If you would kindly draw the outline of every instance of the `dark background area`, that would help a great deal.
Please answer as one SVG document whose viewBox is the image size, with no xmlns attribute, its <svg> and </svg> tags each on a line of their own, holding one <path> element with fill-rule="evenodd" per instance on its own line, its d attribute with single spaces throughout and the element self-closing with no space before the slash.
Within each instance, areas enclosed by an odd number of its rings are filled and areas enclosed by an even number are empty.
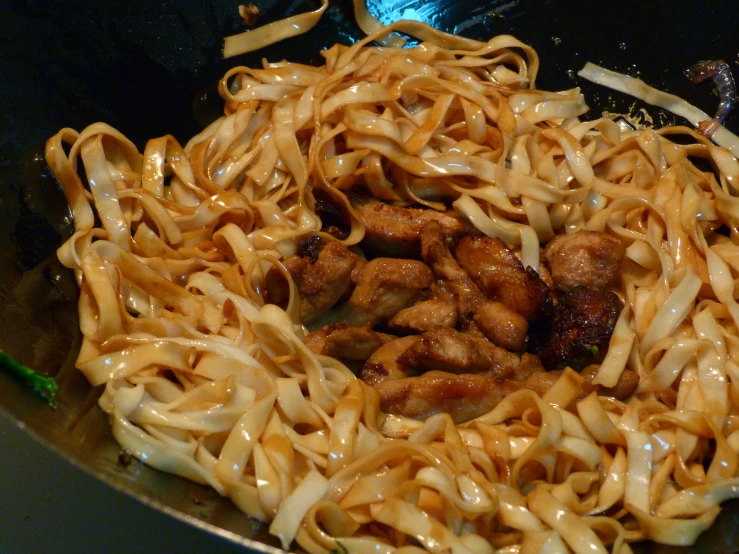
<svg viewBox="0 0 739 554">
<path fill-rule="evenodd" d="M 248 56 L 225 60 L 219 56 L 224 36 L 241 30 L 236 0 L 183 1 L 2 0 L 0 10 L 0 347 L 26 364 L 58 376 L 61 387 L 59 410 L 53 411 L 15 379 L 0 373 L 0 552 L 234 552 L 241 549 L 226 539 L 265 538 L 264 531 L 211 491 L 135 463 L 125 466 L 118 462 L 119 451 L 95 402 L 97 395 L 72 366 L 80 342 L 76 316 L 76 286 L 71 275 L 55 261 L 55 251 L 72 227 L 65 200 L 46 170 L 42 155 L 45 140 L 63 126 L 81 129 L 95 121 L 107 121 L 143 148 L 147 139 L 170 133 L 183 143 L 217 114 L 220 104 L 213 86 L 227 69 L 237 64 L 258 64 L 261 58 L 319 62 L 319 48 L 338 41 L 348 43 L 360 36 L 351 16 L 350 1 L 334 1 L 314 31 Z M 695 88 L 681 75 L 684 68 L 701 59 L 725 58 L 737 70 L 739 11 L 733 1 L 678 2 L 670 1 L 495 0 L 465 1 L 369 0 L 370 10 L 386 23 L 404 17 L 421 19 L 442 29 L 481 39 L 508 32 L 538 49 L 542 64 L 537 86 L 547 89 L 582 87 L 594 118 L 604 111 L 633 112 L 643 107 L 632 99 L 578 80 L 575 74 L 588 60 L 638 77 L 655 86 L 679 95 L 712 114 L 718 102 L 709 83 Z M 739 510 L 735 505 L 691 552 L 735 552 L 739 547 Z M 317 7 L 318 1 L 259 1 L 262 23 Z M 673 116 L 648 108 L 657 124 L 675 123 Z M 739 128 L 736 113 L 727 124 L 736 132 Z"/>
<path fill-rule="evenodd" d="M 127 495 L 113 491 L 110 487 L 70 464 L 34 439 L 7 418 L 0 416 L 0 490 L 2 494 L 0 501 L 0 551 L 4 553 L 109 553 L 148 554 L 208 552 L 223 554 L 244 553 L 244 548 L 219 536 L 207 533 L 146 505 Z"/>
</svg>

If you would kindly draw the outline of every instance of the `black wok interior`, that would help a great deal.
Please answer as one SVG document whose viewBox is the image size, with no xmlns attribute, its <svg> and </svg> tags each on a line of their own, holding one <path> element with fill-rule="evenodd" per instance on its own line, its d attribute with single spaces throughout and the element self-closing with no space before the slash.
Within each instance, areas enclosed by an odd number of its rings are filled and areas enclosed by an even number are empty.
<svg viewBox="0 0 739 554">
<path fill-rule="evenodd" d="M 221 105 L 213 86 L 229 66 L 258 64 L 261 58 L 318 62 L 320 47 L 359 38 L 348 0 L 333 0 L 321 23 L 312 32 L 253 54 L 224 61 L 221 56 L 222 37 L 243 29 L 237 13 L 238 0 L 177 1 L 3 0 L 0 4 L 0 331 L 0 348 L 29 366 L 57 375 L 61 387 L 58 410 L 53 411 L 19 381 L 0 371 L 0 410 L 67 459 L 112 485 L 111 495 L 127 493 L 202 528 L 260 551 L 277 544 L 258 523 L 251 521 L 213 491 L 152 470 L 136 462 L 124 467 L 118 460 L 120 451 L 96 402 L 99 390 L 92 390 L 73 366 L 80 340 L 76 312 L 76 286 L 72 274 L 56 261 L 55 250 L 73 228 L 66 202 L 44 165 L 43 146 L 45 140 L 63 126 L 80 129 L 96 121 L 106 121 L 131 138 L 142 151 L 147 139 L 170 133 L 183 143 L 217 115 Z M 538 87 L 553 90 L 581 86 L 595 118 L 603 111 L 628 112 L 642 107 L 631 99 L 583 82 L 573 74 L 589 60 L 639 77 L 653 85 L 683 97 L 712 114 L 718 102 L 709 83 L 695 88 L 683 77 L 682 70 L 698 60 L 724 58 L 737 71 L 739 12 L 731 1 L 677 2 L 669 0 L 600 2 L 576 0 L 368 0 L 369 9 L 386 23 L 403 17 L 419 18 L 440 28 L 482 40 L 506 32 L 534 46 L 543 60 Z M 739 504 L 729 504 L 717 523 L 693 548 L 642 547 L 650 552 L 735 552 L 739 546 Z M 262 23 L 317 7 L 318 1 L 257 0 Z M 675 117 L 648 108 L 658 124 L 675 123 Z M 739 132 L 739 116 L 735 113 L 726 126 Z M 205 509 L 212 515 L 205 521 L 197 516 Z"/>
</svg>

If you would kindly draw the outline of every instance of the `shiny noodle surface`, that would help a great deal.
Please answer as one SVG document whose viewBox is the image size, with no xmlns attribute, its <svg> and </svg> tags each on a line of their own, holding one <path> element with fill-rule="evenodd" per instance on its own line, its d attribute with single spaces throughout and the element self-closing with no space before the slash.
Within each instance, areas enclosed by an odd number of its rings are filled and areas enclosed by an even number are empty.
<svg viewBox="0 0 739 554">
<path fill-rule="evenodd" d="M 251 517 L 264 521 L 286 549 L 297 546 L 309 552 L 630 552 L 629 542 L 647 539 L 668 544 L 689 544 L 715 520 L 721 502 L 739 492 L 739 306 L 736 301 L 739 162 L 728 152 L 686 127 L 624 131 L 611 120 L 579 121 L 587 108 L 579 89 L 551 92 L 536 90 L 537 54 L 510 35 L 481 42 L 442 33 L 418 22 L 398 22 L 349 47 L 336 45 L 324 51 L 325 64 L 317 68 L 283 61 L 258 68 L 235 67 L 220 81 L 225 114 L 183 146 L 172 136 L 151 139 L 142 152 L 118 131 L 100 122 L 79 131 L 64 128 L 47 142 L 46 157 L 73 210 L 75 231 L 57 255 L 77 276 L 83 344 L 76 364 L 92 384 L 103 387 L 100 403 L 120 444 L 150 466 L 211 486 Z M 450 202 L 483 233 L 504 239 L 530 267 L 539 268 L 539 247 L 555 235 L 589 228 L 617 236 L 627 247 L 618 291 L 626 304 L 595 382 L 612 385 L 626 366 L 640 376 L 639 390 L 626 403 L 593 395 L 575 401 L 583 379 L 569 369 L 544 398 L 524 389 L 508 396 L 488 414 L 458 427 L 445 413 L 420 421 L 381 414 L 377 394 L 338 361 L 313 354 L 301 341 L 307 332 L 299 320 L 295 286 L 286 310 L 264 303 L 261 292 L 266 271 L 295 252 L 297 238 L 322 232 L 312 193 L 321 189 L 353 214 L 344 193 L 361 185 L 386 202 L 419 202 L 435 210 Z M 416 36 L 421 44 L 410 49 L 369 45 L 394 31 Z M 364 228 L 354 216 L 348 246 L 361 241 Z"/>
</svg>

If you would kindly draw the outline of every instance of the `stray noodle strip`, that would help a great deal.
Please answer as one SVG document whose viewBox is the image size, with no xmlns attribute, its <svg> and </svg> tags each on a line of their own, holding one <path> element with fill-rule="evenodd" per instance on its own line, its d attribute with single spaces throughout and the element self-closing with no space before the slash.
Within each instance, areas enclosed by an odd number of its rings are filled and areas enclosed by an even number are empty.
<svg viewBox="0 0 739 554">
<path fill-rule="evenodd" d="M 612 71 L 587 61 L 585 66 L 578 72 L 579 76 L 593 82 L 635 97 L 650 104 L 660 107 L 686 119 L 697 128 L 705 121 L 712 119 L 709 115 L 681 98 L 646 85 L 642 80 Z M 730 150 L 735 156 L 739 157 L 739 137 L 724 127 L 719 125 L 710 137 L 717 144 Z"/>
<path fill-rule="evenodd" d="M 329 0 L 322 0 L 321 5 L 317 10 L 293 16 L 234 35 L 227 37 L 224 42 L 223 57 L 227 58 L 261 49 L 277 42 L 306 33 L 318 23 L 329 4 Z"/>
<path fill-rule="evenodd" d="M 228 58 L 258 50 L 270 45 L 307 32 L 313 28 L 320 20 L 329 4 L 329 0 L 321 0 L 321 6 L 314 11 L 293 16 L 283 19 L 234 35 L 226 37 L 224 42 L 223 57 Z M 369 35 L 383 27 L 380 21 L 370 14 L 367 9 L 365 0 L 353 0 L 355 18 L 358 25 L 365 34 Z M 395 33 L 391 33 L 384 37 L 377 38 L 377 42 L 387 47 L 402 47 L 407 41 Z"/>
</svg>

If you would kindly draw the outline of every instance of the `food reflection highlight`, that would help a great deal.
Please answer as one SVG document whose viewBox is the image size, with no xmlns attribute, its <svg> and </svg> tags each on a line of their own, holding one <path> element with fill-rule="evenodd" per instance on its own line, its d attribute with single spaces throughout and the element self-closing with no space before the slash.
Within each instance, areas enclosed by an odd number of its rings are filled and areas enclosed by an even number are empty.
<svg viewBox="0 0 739 554">
<path fill-rule="evenodd" d="M 219 84 L 225 114 L 182 147 L 173 136 L 151 139 L 142 154 L 124 135 L 104 123 L 61 131 L 47 142 L 46 158 L 74 213 L 75 232 L 58 250 L 59 259 L 76 273 L 83 344 L 76 364 L 93 385 L 105 385 L 100 401 L 120 445 L 151 466 L 211 486 L 250 516 L 265 522 L 286 550 L 296 544 L 307 552 L 608 552 L 628 553 L 633 540 L 689 545 L 715 520 L 721 501 L 737 495 L 739 455 L 739 307 L 735 299 L 739 161 L 686 126 L 623 132 L 611 119 L 579 120 L 588 108 L 578 89 L 553 93 L 536 90 L 537 52 L 508 35 L 477 42 L 406 20 L 377 30 L 354 45 L 325 49 L 323 67 L 283 62 L 231 69 Z M 367 45 L 395 31 L 417 37 L 421 44 L 411 49 Z"/>
</svg>

